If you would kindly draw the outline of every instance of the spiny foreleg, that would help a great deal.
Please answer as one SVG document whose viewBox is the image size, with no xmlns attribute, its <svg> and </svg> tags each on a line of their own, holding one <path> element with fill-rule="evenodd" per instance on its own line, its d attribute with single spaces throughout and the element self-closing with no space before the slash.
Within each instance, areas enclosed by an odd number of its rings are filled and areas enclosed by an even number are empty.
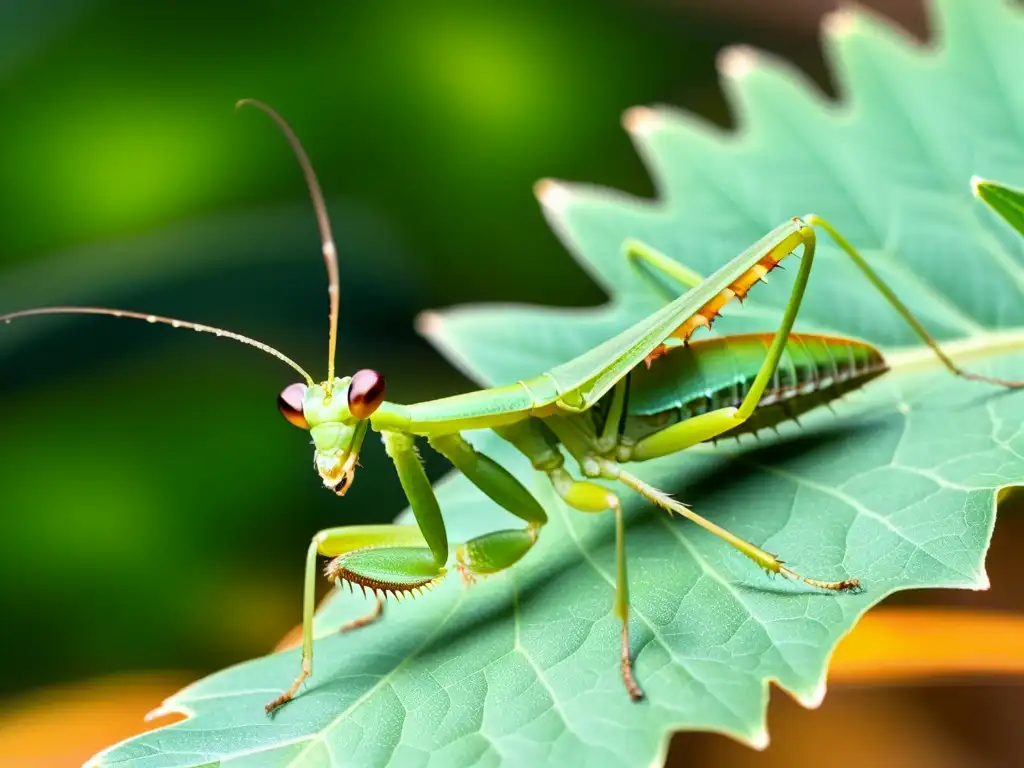
<svg viewBox="0 0 1024 768">
<path fill-rule="evenodd" d="M 300 673 L 288 690 L 267 705 L 268 714 L 293 698 L 304 680 L 312 675 L 314 597 L 317 556 L 331 557 L 324 574 L 339 586 L 359 587 L 379 598 L 418 595 L 445 576 L 449 550 L 446 530 L 437 499 L 416 452 L 413 435 L 397 432 L 384 432 L 382 436 L 416 520 L 416 525 L 352 526 L 325 530 L 315 535 L 307 554 L 303 610 L 303 637 Z M 509 568 L 532 548 L 547 518 L 542 507 L 512 474 L 456 434 L 430 440 L 433 445 L 490 497 L 529 524 L 525 529 L 497 531 L 479 536 L 456 547 L 456 558 L 459 570 L 467 581 Z M 345 627 L 361 626 L 372 618 L 365 616 Z"/>
<path fill-rule="evenodd" d="M 444 575 L 444 567 L 439 567 L 418 526 L 371 525 L 333 528 L 321 531 L 314 536 L 307 552 L 303 598 L 303 616 L 300 672 L 290 687 L 281 695 L 265 706 L 269 714 L 293 698 L 301 685 L 313 672 L 313 624 L 318 555 L 331 558 L 325 571 L 328 578 L 339 584 L 359 585 L 364 591 L 368 589 L 376 595 L 415 593 L 430 586 Z"/>
</svg>

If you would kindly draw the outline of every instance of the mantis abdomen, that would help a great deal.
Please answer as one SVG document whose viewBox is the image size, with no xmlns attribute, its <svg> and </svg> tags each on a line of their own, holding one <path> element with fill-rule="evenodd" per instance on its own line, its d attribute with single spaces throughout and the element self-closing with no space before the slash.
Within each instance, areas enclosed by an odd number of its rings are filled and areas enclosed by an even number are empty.
<svg viewBox="0 0 1024 768">
<path fill-rule="evenodd" d="M 630 378 L 627 412 L 622 428 L 623 437 L 638 440 L 685 419 L 720 408 L 738 406 L 749 391 L 773 337 L 770 333 L 737 335 L 701 340 L 676 349 L 658 360 L 648 369 L 635 369 Z M 750 419 L 719 437 L 728 437 L 755 432 L 796 418 L 815 407 L 829 403 L 886 372 L 888 368 L 880 352 L 867 343 L 850 339 L 813 334 L 791 334 L 773 378 Z"/>
</svg>

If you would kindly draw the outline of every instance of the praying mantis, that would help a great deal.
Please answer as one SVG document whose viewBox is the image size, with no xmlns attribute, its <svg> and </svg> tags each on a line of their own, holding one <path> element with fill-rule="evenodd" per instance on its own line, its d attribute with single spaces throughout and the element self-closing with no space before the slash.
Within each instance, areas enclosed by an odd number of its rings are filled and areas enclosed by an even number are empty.
<svg viewBox="0 0 1024 768">
<path fill-rule="evenodd" d="M 613 613 L 621 621 L 620 667 L 626 694 L 635 701 L 644 697 L 633 670 L 629 633 L 630 608 L 624 518 L 615 483 L 668 512 L 685 517 L 728 543 L 763 569 L 826 591 L 845 592 L 862 588 L 856 576 L 830 581 L 803 576 L 767 551 L 732 534 L 628 471 L 627 465 L 681 452 L 699 443 L 773 427 L 862 386 L 888 370 L 882 354 L 868 343 L 842 337 L 792 333 L 814 259 L 817 227 L 827 233 L 952 374 L 1013 389 L 1024 383 L 977 375 L 959 368 L 861 255 L 830 223 L 815 214 L 784 222 L 705 279 L 641 242 L 625 241 L 622 255 L 645 278 L 678 284 L 680 290 L 653 313 L 576 358 L 515 383 L 408 405 L 387 401 L 384 375 L 366 368 L 346 377 L 335 375 L 340 282 L 337 252 L 321 189 L 305 150 L 286 120 L 261 101 L 241 100 L 269 116 L 284 134 L 302 168 L 316 214 L 328 278 L 329 318 L 327 377 L 319 383 L 291 358 L 261 341 L 212 326 L 145 313 L 103 307 L 63 306 L 28 309 L 0 316 L 3 322 L 39 315 L 88 314 L 129 318 L 207 333 L 255 347 L 291 366 L 303 379 L 280 392 L 277 405 L 289 423 L 309 431 L 314 445 L 314 465 L 325 487 L 342 497 L 352 486 L 361 448 L 370 429 L 380 434 L 415 517 L 415 525 L 354 525 L 324 529 L 313 536 L 305 559 L 301 667 L 293 683 L 265 707 L 269 714 L 292 699 L 313 670 L 313 621 L 318 557 L 330 558 L 324 571 L 332 582 L 369 589 L 377 598 L 373 612 L 345 627 L 362 626 L 380 615 L 382 596 L 418 594 L 446 576 L 450 552 L 442 511 L 416 451 L 416 439 L 423 438 L 482 492 L 522 522 L 523 526 L 490 532 L 455 546 L 454 566 L 467 582 L 504 571 L 523 559 L 537 542 L 548 520 L 544 508 L 513 473 L 473 447 L 463 432 L 489 428 L 525 455 L 568 507 L 586 514 L 609 512 L 615 517 L 616 574 Z M 695 331 L 709 326 L 728 302 L 741 299 L 781 261 L 798 250 L 802 255 L 790 296 L 775 332 L 690 340 Z M 541 200 L 552 193 L 550 182 L 537 185 Z"/>
</svg>

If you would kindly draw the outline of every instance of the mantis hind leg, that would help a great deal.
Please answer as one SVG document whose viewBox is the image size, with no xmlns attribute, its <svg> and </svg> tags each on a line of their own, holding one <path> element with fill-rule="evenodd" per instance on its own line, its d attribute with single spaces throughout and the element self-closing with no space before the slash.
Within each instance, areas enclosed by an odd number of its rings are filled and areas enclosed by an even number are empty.
<svg viewBox="0 0 1024 768">
<path fill-rule="evenodd" d="M 1010 380 L 979 375 L 962 369 L 947 356 L 937 341 L 917 319 L 909 309 L 875 271 L 864 258 L 834 226 L 823 218 L 814 214 L 804 216 L 804 221 L 808 224 L 821 227 L 862 272 L 871 284 L 875 287 L 922 341 L 932 349 L 943 364 L 951 373 L 965 379 L 989 383 L 1009 388 L 1024 388 L 1024 380 Z"/>
<path fill-rule="evenodd" d="M 783 352 L 805 291 L 815 252 L 815 238 L 812 228 L 804 226 L 799 230 L 804 245 L 802 262 L 797 273 L 791 297 L 783 314 L 783 318 L 754 380 L 739 407 L 722 408 L 690 418 L 639 441 L 630 451 L 629 460 L 641 461 L 675 453 L 724 433 L 746 421 L 753 413 L 769 384 Z M 787 567 L 775 556 L 709 521 L 665 493 L 623 470 L 616 462 L 596 458 L 589 463 L 593 475 L 620 481 L 651 502 L 671 512 L 684 516 L 725 541 L 771 573 L 778 573 L 819 588 L 840 591 L 860 589 L 859 580 L 824 581 L 803 576 Z"/>
<path fill-rule="evenodd" d="M 743 423 L 753 414 L 771 380 L 784 351 L 803 297 L 814 259 L 816 242 L 813 229 L 808 226 L 804 226 L 798 231 L 803 243 L 803 257 L 797 272 L 790 299 L 783 313 L 783 317 L 768 349 L 764 360 L 739 407 L 722 408 L 692 417 L 640 440 L 631 450 L 628 460 L 641 461 L 678 452 L 704 441 L 709 440 Z"/>
<path fill-rule="evenodd" d="M 760 567 L 771 574 L 780 574 L 789 579 L 804 582 L 810 586 L 831 591 L 858 591 L 862 588 L 859 579 L 851 578 L 835 581 L 829 581 L 806 577 L 786 566 L 783 560 L 708 520 L 666 493 L 648 484 L 624 470 L 615 462 L 600 460 L 602 476 L 622 482 L 647 500 L 668 511 L 685 517 L 726 542 L 752 560 Z"/>
</svg>

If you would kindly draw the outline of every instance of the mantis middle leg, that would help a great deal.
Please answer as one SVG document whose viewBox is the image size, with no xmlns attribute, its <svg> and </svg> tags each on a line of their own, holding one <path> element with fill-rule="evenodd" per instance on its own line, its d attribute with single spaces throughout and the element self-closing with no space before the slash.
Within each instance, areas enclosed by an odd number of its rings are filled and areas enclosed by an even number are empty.
<svg viewBox="0 0 1024 768">
<path fill-rule="evenodd" d="M 613 613 L 621 621 L 621 672 L 626 689 L 632 700 L 637 701 L 645 697 L 634 677 L 629 636 L 629 594 L 625 537 L 625 525 L 621 503 L 617 495 L 605 487 L 593 482 L 575 479 L 564 467 L 564 458 L 555 443 L 551 441 L 537 420 L 529 419 L 494 430 L 531 460 L 533 467 L 547 474 L 555 490 L 570 508 L 587 513 L 614 512 L 616 526 L 616 571 Z M 622 399 L 616 392 L 617 409 L 622 408 Z"/>
</svg>

